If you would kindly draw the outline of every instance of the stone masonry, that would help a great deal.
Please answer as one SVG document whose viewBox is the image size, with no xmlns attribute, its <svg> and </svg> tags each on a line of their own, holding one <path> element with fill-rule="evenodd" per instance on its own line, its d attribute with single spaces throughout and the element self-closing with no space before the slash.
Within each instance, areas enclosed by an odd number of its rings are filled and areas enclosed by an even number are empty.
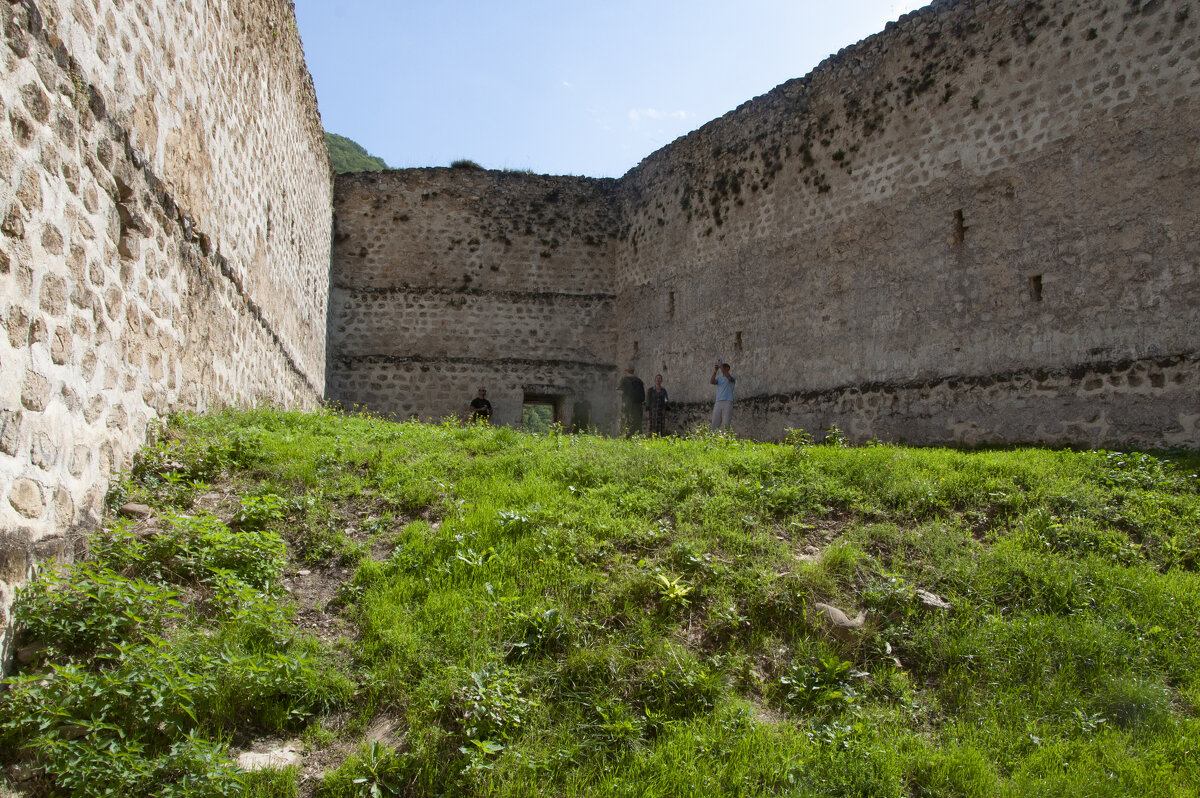
<svg viewBox="0 0 1200 798">
<path fill-rule="evenodd" d="M 7 615 L 14 587 L 47 557 L 71 558 L 75 532 L 97 524 L 110 478 L 127 466 L 153 420 L 173 411 L 261 403 L 315 407 L 323 396 L 332 184 L 322 130 L 290 3 L 277 0 L 12 0 L 0 4 L 0 334 L 0 659 L 7 653 Z"/>
<path fill-rule="evenodd" d="M 487 387 L 497 423 L 520 424 L 522 403 L 529 397 L 551 398 L 567 421 L 577 400 L 587 399 L 597 411 L 597 420 L 607 423 L 615 383 L 614 256 L 619 242 L 614 181 L 553 177 L 465 168 L 444 168 L 344 175 L 337 177 L 330 308 L 328 396 L 398 418 L 464 415 L 479 386 Z"/>
<path fill-rule="evenodd" d="M 1200 446 L 1200 224 L 1195 197 L 1200 180 L 1200 11 L 1190 3 L 1153 0 L 941 0 L 828 59 L 809 75 L 782 85 L 655 153 L 618 181 L 416 169 L 339 180 L 335 193 L 337 236 L 333 259 L 329 395 L 385 412 L 433 418 L 462 411 L 476 383 L 500 385 L 509 422 L 529 379 L 596 396 L 611 412 L 618 367 L 631 362 L 645 380 L 660 371 L 676 404 L 676 429 L 704 422 L 711 406 L 710 373 L 717 357 L 731 361 L 738 376 L 735 432 L 775 440 L 793 427 L 819 434 L 835 424 L 856 438 L 924 443 L 1036 442 L 1075 445 Z M 549 180 L 556 180 L 555 202 L 545 201 Z"/>
</svg>

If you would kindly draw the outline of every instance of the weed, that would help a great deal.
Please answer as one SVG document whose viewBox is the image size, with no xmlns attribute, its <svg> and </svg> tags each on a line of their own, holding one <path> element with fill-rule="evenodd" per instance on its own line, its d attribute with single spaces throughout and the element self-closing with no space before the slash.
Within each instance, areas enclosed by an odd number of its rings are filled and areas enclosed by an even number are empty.
<svg viewBox="0 0 1200 798">
<path fill-rule="evenodd" d="M 799 428 L 795 428 L 786 430 L 784 441 L 787 444 L 794 447 L 803 447 L 812 445 L 813 439 L 811 434 Z"/>
<path fill-rule="evenodd" d="M 465 736 L 472 741 L 490 741 L 507 740 L 520 733 L 528 714 L 538 705 L 535 700 L 524 696 L 520 678 L 516 672 L 502 668 L 486 668 L 468 674 L 468 681 L 457 690 L 456 697 L 462 708 L 461 720 Z"/>
<path fill-rule="evenodd" d="M 50 566 L 19 591 L 13 609 L 21 638 L 44 646 L 43 656 L 47 658 L 86 661 L 98 656 L 111 657 L 119 645 L 129 640 L 141 640 L 161 633 L 167 623 L 182 617 L 176 592 L 169 588 L 139 580 L 128 580 L 96 562 L 85 562 L 70 566 Z"/>
<path fill-rule="evenodd" d="M 659 597 L 663 604 L 669 608 L 682 608 L 688 605 L 692 588 L 684 583 L 681 577 L 671 578 L 664 574 L 660 573 L 655 576 L 658 583 Z"/>
<path fill-rule="evenodd" d="M 280 496 L 273 494 L 266 494 L 261 496 L 247 496 L 242 499 L 240 508 L 233 516 L 233 526 L 241 531 L 254 530 L 262 530 L 270 524 L 280 522 L 285 518 L 288 502 Z"/>
<path fill-rule="evenodd" d="M 802 711 L 823 711 L 838 712 L 854 704 L 859 695 L 853 686 L 853 681 L 869 675 L 864 672 L 855 670 L 850 662 L 841 660 L 833 655 L 821 656 L 814 664 L 796 664 L 779 680 L 781 700 L 787 707 Z"/>
<path fill-rule="evenodd" d="M 410 778 L 406 760 L 397 752 L 378 741 L 372 741 L 363 745 L 338 768 L 323 779 L 318 795 L 324 798 L 379 798 L 404 794 L 406 784 Z"/>
</svg>

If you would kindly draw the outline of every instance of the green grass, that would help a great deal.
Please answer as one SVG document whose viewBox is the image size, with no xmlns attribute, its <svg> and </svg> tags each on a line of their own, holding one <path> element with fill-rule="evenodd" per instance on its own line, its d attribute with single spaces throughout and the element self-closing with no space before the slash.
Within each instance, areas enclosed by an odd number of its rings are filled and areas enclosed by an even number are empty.
<svg viewBox="0 0 1200 798">
<path fill-rule="evenodd" d="M 161 521 L 155 531 L 114 520 L 93 539 L 90 562 L 46 572 L 20 593 L 15 609 L 22 645 L 41 644 L 41 654 L 0 693 L 0 757 L 9 781 L 33 794 L 581 796 L 774 795 L 812 796 L 1193 795 L 1200 791 L 1200 461 L 1195 456 L 1030 449 L 979 451 L 829 444 L 762 444 L 709 435 L 628 441 L 479 426 L 396 424 L 365 416 L 255 411 L 173 419 L 140 456 L 109 502 L 145 501 Z M 346 578 L 325 610 L 345 624 L 339 636 L 304 632 L 284 583 L 300 569 L 339 573 Z M 227 761 L 230 748 L 270 735 L 299 737 L 324 771 L 242 774 Z M 835 631 L 815 607 L 819 601 L 865 617 L 861 629 Z M 396 730 L 382 739 L 367 732 L 383 720 Z"/>
</svg>

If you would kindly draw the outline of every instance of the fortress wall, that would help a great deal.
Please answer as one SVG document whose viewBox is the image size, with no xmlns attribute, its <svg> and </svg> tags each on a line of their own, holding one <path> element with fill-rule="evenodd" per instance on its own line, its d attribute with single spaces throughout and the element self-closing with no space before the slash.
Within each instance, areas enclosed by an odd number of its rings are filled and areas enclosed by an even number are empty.
<svg viewBox="0 0 1200 798">
<path fill-rule="evenodd" d="M 704 418 L 712 396 L 708 380 L 715 358 L 731 359 L 740 378 L 735 426 L 740 433 L 773 439 L 796 425 L 817 433 L 836 423 L 860 439 L 874 436 L 925 443 L 1035 440 L 1081 444 L 1200 445 L 1200 371 L 1197 366 L 1200 227 L 1194 188 L 1200 183 L 1199 14 L 1171 2 L 984 2 L 938 2 L 829 59 L 806 78 L 789 82 L 649 157 L 619 183 L 626 234 L 617 253 L 617 359 L 634 358 L 640 373 L 663 372 L 684 422 Z"/>
<path fill-rule="evenodd" d="M 313 407 L 322 397 L 332 187 L 319 119 L 288 2 L 245 2 L 23 0 L 0 5 L 0 321 L 0 626 L 4 630 L 13 587 L 49 556 L 70 557 L 74 531 L 98 523 L 109 481 L 144 440 L 149 423 L 168 412 L 264 402 Z M 9 643 L 0 632 L 0 658 Z"/>
<path fill-rule="evenodd" d="M 287 344 L 289 354 L 320 391 L 325 359 L 324 339 L 330 242 L 329 223 L 332 190 L 323 131 L 290 0 L 35 0 L 52 45 L 61 40 L 76 81 L 92 85 L 102 98 L 105 111 L 128 133 L 130 144 L 213 248 L 227 258 L 232 277 L 258 302 L 265 321 Z"/>
<path fill-rule="evenodd" d="M 610 181 L 455 168 L 409 170 L 339 176 L 337 180 L 329 330 L 328 397 L 399 417 L 435 418 L 463 412 L 481 384 L 488 388 L 498 423 L 519 423 L 526 392 L 564 396 L 568 407 L 581 396 L 608 403 L 614 390 L 612 256 L 617 227 Z"/>
</svg>

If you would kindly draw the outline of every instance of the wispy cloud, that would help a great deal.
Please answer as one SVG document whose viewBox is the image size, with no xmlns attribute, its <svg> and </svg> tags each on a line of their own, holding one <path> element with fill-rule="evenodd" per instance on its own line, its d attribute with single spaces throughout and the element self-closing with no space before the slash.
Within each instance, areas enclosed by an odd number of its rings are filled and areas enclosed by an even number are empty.
<svg viewBox="0 0 1200 798">
<path fill-rule="evenodd" d="M 691 112 L 685 110 L 671 111 L 667 111 L 651 108 L 645 108 L 643 109 L 631 109 L 628 113 L 628 117 L 635 126 L 644 119 L 653 120 L 673 119 L 684 120 L 692 116 Z"/>
</svg>

